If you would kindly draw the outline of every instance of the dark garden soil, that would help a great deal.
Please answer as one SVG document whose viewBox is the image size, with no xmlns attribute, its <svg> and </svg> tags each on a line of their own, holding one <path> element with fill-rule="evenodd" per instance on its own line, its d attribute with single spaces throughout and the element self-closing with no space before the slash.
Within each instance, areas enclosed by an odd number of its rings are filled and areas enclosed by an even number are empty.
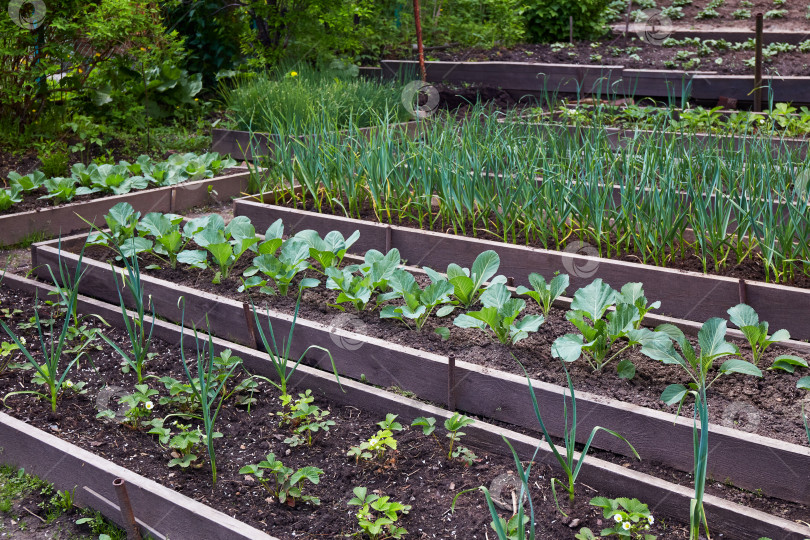
<svg viewBox="0 0 810 540">
<path fill-rule="evenodd" d="M 35 170 L 40 166 L 40 162 L 37 156 L 37 152 L 32 149 L 20 152 L 9 152 L 0 147 L 0 179 L 6 179 L 9 172 L 14 171 L 18 172 L 23 175 L 27 174 Z"/>
<path fill-rule="evenodd" d="M 330 307 L 337 300 L 336 292 L 325 289 L 323 276 L 309 270 L 306 276 L 322 279 L 319 287 L 304 290 L 299 314 L 301 318 L 386 340 L 393 343 L 441 355 L 450 356 L 487 367 L 523 375 L 512 357 L 513 353 L 533 378 L 563 386 L 567 384 L 559 360 L 551 358 L 551 345 L 558 336 L 579 331 L 564 317 L 564 310 L 553 308 L 538 332 L 510 347 L 499 344 L 491 334 L 475 329 L 463 329 L 452 325 L 455 314 L 443 319 L 431 316 L 421 331 L 414 330 L 395 320 L 381 319 L 376 311 L 356 312 L 348 303 L 346 313 Z M 800 370 L 793 374 L 765 370 L 777 356 L 794 352 L 773 344 L 759 362 L 764 374 L 763 378 L 732 376 L 720 378 L 710 390 L 711 401 L 710 420 L 715 423 L 798 444 L 808 443 L 801 418 L 802 404 L 810 405 L 810 396 L 796 388 L 797 381 L 804 373 Z M 616 357 L 602 372 L 594 372 L 583 360 L 567 365 L 577 389 L 658 410 L 676 412 L 676 407 L 669 407 L 658 399 L 668 384 L 691 382 L 680 368 L 648 359 L 634 348 Z M 295 297 L 266 296 L 254 289 L 239 293 L 242 272 L 250 265 L 250 257 L 244 257 L 237 262 L 230 277 L 216 285 L 212 283 L 213 271 L 181 267 L 171 270 L 150 254 L 141 258 L 141 269 L 153 264 L 161 265 L 162 269 L 142 270 L 148 275 L 242 302 L 253 301 L 257 307 L 268 307 L 291 315 L 295 307 Z M 632 360 L 638 373 L 632 380 L 619 379 L 615 366 L 622 359 Z M 97 260 L 108 260 L 112 254 L 106 247 L 88 247 L 84 256 Z M 541 314 L 538 304 L 528 298 L 525 314 Z M 444 341 L 433 331 L 439 327 L 449 327 L 451 337 Z M 737 342 L 745 359 L 750 359 L 750 348 L 746 343 Z M 426 276 L 417 276 L 423 287 L 428 283 Z"/>
<path fill-rule="evenodd" d="M 413 507 L 401 521 L 411 538 L 471 539 L 491 537 L 490 518 L 483 496 L 476 492 L 460 497 L 455 514 L 449 511 L 453 497 L 462 490 L 490 484 L 497 478 L 509 474 L 514 465 L 506 457 L 490 455 L 471 447 L 479 455 L 471 466 L 447 459 L 434 440 L 409 427 L 395 434 L 398 444 L 397 451 L 387 453 L 383 461 L 358 464 L 346 455 L 349 447 L 373 436 L 381 419 L 353 407 L 336 407 L 320 400 L 315 401 L 337 423 L 327 432 L 318 432 L 312 446 L 289 447 L 283 440 L 291 435 L 289 426 L 280 427 L 278 392 L 261 382 L 250 412 L 229 399 L 222 408 L 216 427 L 224 436 L 216 444 L 218 481 L 212 490 L 209 464 L 200 459 L 196 466 L 184 469 L 166 467 L 171 454 L 142 428 L 136 430 L 110 420 L 97 420 L 96 414 L 107 407 L 120 410 L 114 398 L 132 392 L 136 379 L 133 373 L 123 374 L 119 368 L 120 359 L 109 346 L 90 351 L 95 371 L 85 358 L 70 377 L 72 383 L 86 382 L 85 395 L 65 391 L 55 414 L 46 403 L 31 396 L 10 396 L 6 401 L 6 412 L 55 435 L 280 538 L 335 538 L 358 531 L 354 509 L 347 505 L 354 487 L 360 486 Z M 575 505 L 566 509 L 570 517 L 566 521 L 555 509 L 549 485 L 550 468 L 537 466 L 532 472 L 534 479 L 532 491 L 540 538 L 572 538 L 577 528 L 587 526 L 598 531 L 605 524 L 600 513 L 586 503 L 596 493 L 580 485 Z M 292 507 L 280 504 L 260 486 L 255 477 L 237 473 L 242 466 L 258 463 L 271 451 L 288 467 L 317 466 L 325 471 L 318 485 L 306 484 L 304 493 L 321 498 L 319 507 L 299 503 Z M 184 379 L 177 348 L 156 340 L 152 349 L 158 355 L 148 363 L 148 384 L 166 398 L 169 394 L 153 376 Z M 0 315 L 14 330 L 33 315 L 32 297 L 1 290 L 2 308 L 12 310 L 25 306 L 22 312 L 9 311 Z M 0 394 L 31 387 L 29 371 L 11 369 L 0 375 Z M 687 538 L 685 528 L 672 520 L 658 520 L 651 531 L 663 538 Z M 763 498 L 770 511 L 784 511 L 787 516 L 800 516 L 802 508 Z M 175 413 L 177 409 L 154 398 L 153 418 Z M 127 338 L 121 331 L 104 328 L 103 332 L 126 349 Z M 22 331 L 33 351 L 37 350 L 36 330 Z"/>
<path fill-rule="evenodd" d="M 43 186 L 35 192 L 24 194 L 22 201 L 1 212 L 0 210 L 0 215 L 12 214 L 29 211 L 50 208 L 67 204 L 84 202 L 114 196 L 114 193 L 98 192 L 86 195 L 76 196 L 69 201 L 56 204 L 53 199 L 42 199 L 49 193 Z M 244 172 L 244 169 L 230 168 L 221 172 L 216 176 L 222 176 Z M 158 186 L 150 185 L 147 189 L 130 191 L 129 193 L 132 194 L 167 186 Z M 175 184 L 182 187 L 183 183 Z"/>
<path fill-rule="evenodd" d="M 743 63 L 754 56 L 754 51 L 713 50 L 708 56 L 698 57 L 698 47 L 691 45 L 680 45 L 676 47 L 665 47 L 644 42 L 632 33 L 626 39 L 620 35 L 610 36 L 599 42 L 576 42 L 572 45 L 555 46 L 548 44 L 520 44 L 509 48 L 497 46 L 490 49 L 476 48 L 451 49 L 434 52 L 427 60 L 462 62 L 481 62 L 485 61 L 597 65 L 621 65 L 628 69 L 677 69 L 710 71 L 725 75 L 753 75 L 753 69 Z M 796 50 L 780 53 L 766 60 L 763 65 L 763 73 L 785 76 L 807 76 L 810 71 L 810 54 Z M 675 59 L 680 50 L 690 53 L 684 58 Z M 673 66 L 664 62 L 676 62 Z"/>
<path fill-rule="evenodd" d="M 783 5 L 778 6 L 771 0 L 750 0 L 751 7 L 740 0 L 727 0 L 715 9 L 719 16 L 710 18 L 698 18 L 698 14 L 709 5 L 709 0 L 696 0 L 686 5 L 682 6 L 684 17 L 673 21 L 674 28 L 678 30 L 685 29 L 713 29 L 717 28 L 755 31 L 755 15 L 760 12 L 764 14 L 777 9 L 784 9 L 788 11 L 782 16 L 777 18 L 764 18 L 764 31 L 769 32 L 800 31 L 810 32 L 810 21 L 807 17 L 807 3 L 803 0 L 786 0 Z M 734 13 L 742 8 L 748 9 L 751 13 L 751 18 L 735 18 Z M 665 0 L 658 2 L 658 9 L 666 7 L 672 3 Z"/>
</svg>

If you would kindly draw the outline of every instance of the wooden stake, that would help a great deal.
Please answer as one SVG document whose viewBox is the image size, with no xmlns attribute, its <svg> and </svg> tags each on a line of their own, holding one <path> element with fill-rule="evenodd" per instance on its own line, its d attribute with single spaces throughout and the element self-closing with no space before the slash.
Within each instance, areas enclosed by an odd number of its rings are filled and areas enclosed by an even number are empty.
<svg viewBox="0 0 810 540">
<path fill-rule="evenodd" d="M 455 355 L 451 353 L 448 357 L 448 385 L 447 406 L 449 411 L 455 411 L 456 407 L 455 375 Z"/>
<path fill-rule="evenodd" d="M 569 40 L 570 44 L 573 44 L 573 16 L 569 16 Z"/>
<path fill-rule="evenodd" d="M 426 83 L 426 71 L 424 55 L 424 50 L 422 36 L 422 30 L 420 16 L 420 5 L 419 0 L 413 0 L 417 42 L 420 71 L 422 81 Z"/>
<path fill-rule="evenodd" d="M 763 37 L 763 13 L 757 13 L 756 18 L 756 45 L 755 68 L 754 91 L 754 103 L 753 108 L 754 112 L 762 112 L 762 94 L 761 90 L 762 82 L 762 59 Z"/>
</svg>

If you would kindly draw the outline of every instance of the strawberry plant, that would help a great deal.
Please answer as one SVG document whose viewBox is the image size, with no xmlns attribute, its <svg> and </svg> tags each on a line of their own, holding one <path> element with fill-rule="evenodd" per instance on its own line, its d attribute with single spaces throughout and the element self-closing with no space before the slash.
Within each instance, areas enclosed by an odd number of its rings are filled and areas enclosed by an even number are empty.
<svg viewBox="0 0 810 540">
<path fill-rule="evenodd" d="M 326 418 L 330 413 L 321 409 L 312 403 L 314 399 L 311 394 L 311 390 L 299 394 L 299 399 L 293 401 L 292 396 L 285 394 L 280 397 L 285 410 L 278 413 L 282 418 L 282 424 L 290 424 L 295 434 L 283 441 L 293 447 L 304 444 L 311 446 L 313 442 L 313 434 L 319 431 L 327 431 L 336 423 Z"/>
<path fill-rule="evenodd" d="M 401 517 L 401 514 L 407 514 L 412 506 L 391 501 L 389 496 L 381 496 L 374 494 L 369 494 L 367 487 L 355 487 L 353 491 L 354 497 L 347 503 L 351 506 L 360 506 L 357 515 L 358 525 L 370 540 L 381 540 L 390 538 L 397 539 L 403 538 L 407 534 L 407 530 L 396 525 L 397 520 Z"/>
<path fill-rule="evenodd" d="M 324 471 L 318 468 L 311 466 L 301 468 L 296 471 L 283 465 L 281 461 L 277 460 L 274 453 L 269 453 L 261 463 L 244 466 L 239 470 L 239 474 L 250 474 L 255 476 L 266 490 L 275 496 L 280 503 L 295 506 L 297 501 L 311 504 L 316 506 L 320 504 L 320 498 L 303 494 L 304 482 L 308 481 L 314 484 L 318 484 Z M 270 479 L 265 477 L 266 472 L 272 477 L 272 485 Z"/>
<path fill-rule="evenodd" d="M 360 445 L 351 447 L 347 454 L 350 457 L 355 457 L 356 463 L 361 459 L 368 461 L 373 459 L 382 460 L 388 449 L 397 450 L 397 442 L 393 436 L 393 431 L 400 431 L 403 429 L 401 424 L 395 421 L 397 415 L 388 413 L 385 419 L 377 424 L 381 429 L 377 431 L 375 435 L 367 440 L 360 443 Z"/>
</svg>

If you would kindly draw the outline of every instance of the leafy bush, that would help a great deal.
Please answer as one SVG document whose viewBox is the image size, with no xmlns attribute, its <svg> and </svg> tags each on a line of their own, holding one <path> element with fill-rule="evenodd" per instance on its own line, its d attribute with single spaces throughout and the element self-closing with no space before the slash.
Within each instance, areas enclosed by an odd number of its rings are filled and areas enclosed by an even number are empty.
<svg viewBox="0 0 810 540">
<path fill-rule="evenodd" d="M 69 104 L 76 99 L 90 99 L 93 85 L 87 81 L 93 72 L 119 60 L 131 62 L 134 55 L 150 58 L 166 53 L 171 58 L 179 49 L 180 43 L 175 35 L 167 33 L 162 25 L 155 2 L 143 0 L 92 0 L 88 2 L 66 0 L 47 3 L 47 15 L 34 30 L 19 26 L 8 16 L 0 17 L 0 54 L 4 60 L 4 68 L 0 73 L 0 118 L 4 120 L 4 127 L 13 126 L 22 131 L 26 125 L 42 121 L 47 129 L 52 122 L 47 109 L 54 108 L 56 100 Z M 57 82 L 51 77 L 61 72 L 62 76 Z"/>
<path fill-rule="evenodd" d="M 605 33 L 606 12 L 609 4 L 609 0 L 532 0 L 526 7 L 525 12 L 528 32 L 531 38 L 539 42 L 553 42 L 567 40 L 569 36 L 569 17 L 573 17 L 573 23 L 574 39 L 581 39 L 597 37 Z"/>
</svg>

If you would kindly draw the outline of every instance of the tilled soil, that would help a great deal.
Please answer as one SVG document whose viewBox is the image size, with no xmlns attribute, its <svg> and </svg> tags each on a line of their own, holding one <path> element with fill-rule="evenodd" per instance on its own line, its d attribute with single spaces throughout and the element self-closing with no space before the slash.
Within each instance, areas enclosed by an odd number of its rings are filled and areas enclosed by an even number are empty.
<svg viewBox="0 0 810 540">
<path fill-rule="evenodd" d="M 422 434 L 420 430 L 408 428 L 396 433 L 397 451 L 387 453 L 383 460 L 360 464 L 345 455 L 350 447 L 374 435 L 380 419 L 357 408 L 335 406 L 316 398 L 315 404 L 331 413 L 329 417 L 337 423 L 327 432 L 318 432 L 312 446 L 289 447 L 283 440 L 291 434 L 290 427 L 280 425 L 277 413 L 281 408 L 276 391 L 262 382 L 250 412 L 229 399 L 223 407 L 215 428 L 224 434 L 216 443 L 218 482 L 212 487 L 209 464 L 201 458 L 198 465 L 183 469 L 166 467 L 171 453 L 143 428 L 134 429 L 111 420 L 97 420 L 96 413 L 106 408 L 125 412 L 115 402 L 115 398 L 131 392 L 136 381 L 134 373 L 122 374 L 117 354 L 99 340 L 99 350 L 91 350 L 92 364 L 85 359 L 69 378 L 73 383 L 86 382 L 86 395 L 65 392 L 55 413 L 45 402 L 27 395 L 8 396 L 6 412 L 37 427 L 154 480 L 280 538 L 335 538 L 358 531 L 354 508 L 347 505 L 354 487 L 360 486 L 413 507 L 400 521 L 412 538 L 471 539 L 492 537 L 490 518 L 483 496 L 478 491 L 459 498 L 455 513 L 449 512 L 453 497 L 464 489 L 508 483 L 514 464 L 504 456 L 489 455 L 472 447 L 478 456 L 473 465 L 448 460 L 435 440 Z M 600 512 L 586 503 L 596 493 L 585 486 L 578 486 L 575 504 L 563 507 L 570 517 L 564 518 L 555 508 L 549 485 L 550 468 L 537 466 L 532 471 L 533 482 L 532 493 L 540 538 L 572 538 L 577 529 L 586 526 L 599 531 L 605 524 Z M 316 466 L 325 471 L 317 485 L 307 484 L 304 493 L 321 498 L 320 507 L 307 504 L 282 505 L 251 476 L 237 473 L 241 467 L 261 461 L 272 451 L 288 467 Z M 33 298 L 3 289 L 0 293 L 3 320 L 26 338 L 35 355 L 37 348 L 36 331 L 19 329 L 19 325 L 33 315 Z M 158 355 L 147 364 L 147 383 L 164 397 L 169 394 L 155 378 L 169 376 L 184 380 L 177 349 L 156 339 L 152 349 Z M 13 369 L 0 374 L 0 393 L 33 387 L 29 381 L 31 372 Z M 651 532 L 662 538 L 687 538 L 683 525 L 669 519 L 658 519 Z M 153 418 L 178 412 L 169 405 L 161 405 L 155 395 Z M 128 340 L 121 331 L 104 328 L 104 333 L 126 349 Z M 506 491 L 501 495 L 508 501 L 512 498 Z M 778 501 L 769 501 L 781 509 Z"/>
</svg>

